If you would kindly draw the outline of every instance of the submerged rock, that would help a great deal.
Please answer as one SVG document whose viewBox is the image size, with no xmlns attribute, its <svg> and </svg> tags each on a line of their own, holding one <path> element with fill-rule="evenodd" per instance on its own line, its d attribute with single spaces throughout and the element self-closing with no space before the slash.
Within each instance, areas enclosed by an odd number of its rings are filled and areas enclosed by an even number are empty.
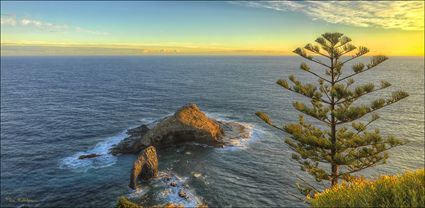
<svg viewBox="0 0 425 208">
<path fill-rule="evenodd" d="M 158 161 L 155 147 L 151 146 L 149 146 L 149 147 L 143 150 L 139 155 L 135 162 L 134 161 L 133 167 L 131 171 L 130 182 L 129 187 L 135 190 L 137 186 L 137 182 L 139 178 L 146 180 L 153 178 L 158 176 Z"/>
<path fill-rule="evenodd" d="M 92 153 L 94 154 L 81 155 L 77 158 L 80 159 L 84 159 L 97 157 L 102 155 L 98 154 Z"/>
<path fill-rule="evenodd" d="M 248 138 L 249 135 L 246 135 L 245 127 L 239 123 L 219 121 L 209 118 L 202 112 L 196 104 L 188 104 L 177 110 L 174 115 L 165 118 L 161 120 L 151 129 L 146 125 L 140 125 L 142 126 L 128 130 L 129 137 L 125 139 L 110 149 L 112 154 L 129 153 L 136 153 L 145 148 L 151 145 L 159 147 L 186 142 L 193 142 L 215 146 L 222 147 L 236 137 L 241 138 L 241 137 Z"/>
</svg>

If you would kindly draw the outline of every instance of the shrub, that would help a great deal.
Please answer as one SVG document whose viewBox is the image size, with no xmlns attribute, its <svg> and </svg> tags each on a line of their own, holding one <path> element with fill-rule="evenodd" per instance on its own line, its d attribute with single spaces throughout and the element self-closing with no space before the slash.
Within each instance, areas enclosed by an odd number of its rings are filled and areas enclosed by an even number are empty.
<svg viewBox="0 0 425 208">
<path fill-rule="evenodd" d="M 313 198 L 307 197 L 308 202 L 314 207 L 425 207 L 425 169 L 421 169 L 413 172 L 407 172 L 402 175 L 396 176 L 382 176 L 373 181 L 362 178 L 355 179 L 350 182 L 344 182 L 338 185 L 315 194 Z"/>
<path fill-rule="evenodd" d="M 142 207 L 131 201 L 125 197 L 123 196 L 121 196 L 118 200 L 116 206 L 116 208 L 142 208 Z"/>
</svg>

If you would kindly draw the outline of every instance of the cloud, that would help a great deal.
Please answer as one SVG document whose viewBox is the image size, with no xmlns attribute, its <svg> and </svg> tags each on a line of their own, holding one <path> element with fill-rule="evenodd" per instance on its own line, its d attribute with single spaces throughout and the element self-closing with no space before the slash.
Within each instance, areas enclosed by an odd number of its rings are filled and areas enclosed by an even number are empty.
<svg viewBox="0 0 425 208">
<path fill-rule="evenodd" d="M 48 22 L 33 19 L 25 18 L 19 18 L 9 15 L 3 15 L 2 13 L 1 18 L 1 25 L 4 26 L 16 26 L 29 27 L 36 28 L 40 30 L 52 32 L 66 32 L 70 31 L 89 34 L 96 35 L 108 35 L 108 33 L 91 30 L 76 26 L 71 26 L 64 24 L 56 24 Z"/>
<path fill-rule="evenodd" d="M 12 17 L 8 15 L 1 15 L 1 25 L 4 25 L 15 26 L 17 22 L 16 22 L 15 18 Z"/>
<path fill-rule="evenodd" d="M 35 27 L 40 29 L 45 30 L 52 32 L 64 32 L 68 30 L 69 28 L 69 26 L 65 25 L 60 25 L 47 22 L 44 22 L 36 20 L 28 19 L 24 18 L 19 21 L 20 25 L 25 26 L 30 26 Z"/>
<path fill-rule="evenodd" d="M 417 30 L 424 30 L 424 1 L 291 1 L 265 2 L 261 2 L 239 2 L 238 4 L 246 5 L 250 7 L 271 9 L 279 11 L 290 11 L 303 13 L 309 16 L 314 20 L 322 20 L 331 23 L 336 23 L 364 27 L 378 27 L 388 29 Z"/>
</svg>

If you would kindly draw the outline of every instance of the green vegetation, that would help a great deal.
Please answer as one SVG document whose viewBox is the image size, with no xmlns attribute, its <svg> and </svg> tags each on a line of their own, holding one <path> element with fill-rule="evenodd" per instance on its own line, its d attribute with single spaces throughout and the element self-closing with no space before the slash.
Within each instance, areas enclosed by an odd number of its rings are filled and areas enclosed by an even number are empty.
<svg viewBox="0 0 425 208">
<path fill-rule="evenodd" d="M 126 198 L 127 197 L 121 196 L 118 200 L 116 206 L 116 208 L 142 208 L 142 207 Z"/>
<path fill-rule="evenodd" d="M 360 179 L 356 179 L 348 183 L 344 182 L 320 193 L 315 194 L 315 197 L 307 199 L 313 207 L 425 207 L 425 173 L 424 169 L 413 172 L 407 172 L 399 176 L 382 176 L 374 181 L 369 181 L 362 178 Z"/>
<path fill-rule="evenodd" d="M 290 123 L 281 127 L 274 124 L 266 113 L 257 111 L 256 115 L 266 123 L 273 127 L 289 134 L 289 138 L 285 141 L 294 152 L 292 158 L 299 162 L 302 170 L 310 174 L 319 182 L 324 180 L 330 182 L 332 186 L 336 186 L 339 179 L 349 179 L 351 174 L 385 162 L 388 157 L 387 150 L 405 143 L 391 136 L 383 136 L 378 129 L 369 130 L 369 125 L 380 118 L 375 112 L 384 107 L 395 103 L 408 96 L 407 92 L 395 91 L 387 98 L 378 98 L 369 103 L 361 102 L 356 102 L 362 97 L 377 91 L 384 90 L 392 85 L 383 79 L 377 86 L 373 83 L 363 83 L 355 86 L 352 77 L 375 68 L 389 58 L 382 56 L 371 56 L 369 64 L 357 63 L 351 64 L 351 71 L 347 71 L 344 66 L 349 62 L 365 55 L 370 51 L 365 47 L 357 47 L 351 44 L 351 39 L 340 33 L 326 33 L 315 40 L 318 45 L 308 44 L 303 48 L 298 48 L 293 52 L 318 66 L 312 68 L 306 63 L 301 63 L 300 67 L 302 71 L 318 78 L 317 84 L 303 83 L 294 76 L 289 76 L 289 80 L 278 80 L 277 84 L 285 89 L 302 95 L 311 101 L 307 104 L 297 101 L 292 104 L 296 110 L 319 121 L 322 125 L 316 126 L 307 122 L 301 114 L 298 123 Z M 307 186 L 302 189 L 303 194 L 312 194 L 314 187 Z M 366 116 L 370 116 L 366 122 Z"/>
<path fill-rule="evenodd" d="M 121 196 L 118 200 L 116 206 L 116 208 L 143 208 L 143 206 L 137 204 L 131 201 L 127 198 L 125 196 Z M 184 208 L 184 206 L 180 204 L 170 203 L 166 203 L 166 204 L 150 206 L 152 208 Z M 207 208 L 208 206 L 204 204 L 199 204 L 201 205 L 196 205 L 196 208 Z"/>
</svg>

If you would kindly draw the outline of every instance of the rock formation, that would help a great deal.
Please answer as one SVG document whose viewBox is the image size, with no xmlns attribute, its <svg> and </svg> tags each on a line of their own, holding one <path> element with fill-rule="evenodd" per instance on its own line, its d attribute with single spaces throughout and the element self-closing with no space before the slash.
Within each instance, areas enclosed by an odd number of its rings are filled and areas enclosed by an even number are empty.
<svg viewBox="0 0 425 208">
<path fill-rule="evenodd" d="M 131 171 L 130 182 L 129 186 L 133 189 L 136 189 L 138 179 L 140 178 L 146 180 L 153 178 L 158 176 L 158 161 L 155 147 L 151 146 L 149 146 L 141 152 L 140 153 L 136 161 L 134 162 L 133 167 Z"/>
<path fill-rule="evenodd" d="M 123 140 L 117 145 L 115 146 L 110 150 L 112 154 L 125 153 L 136 153 L 140 152 L 141 149 L 145 148 L 150 145 L 149 144 L 148 142 L 144 142 L 143 136 L 150 130 L 147 125 L 142 125 L 136 128 L 130 129 L 126 133 L 131 136 Z"/>
<path fill-rule="evenodd" d="M 244 126 L 235 122 L 231 122 L 217 121 L 206 116 L 199 108 L 196 104 L 189 104 L 177 110 L 174 115 L 165 118 L 161 120 L 151 129 L 146 125 L 142 125 L 136 128 L 128 130 L 129 137 L 125 139 L 110 149 L 112 154 L 129 153 L 137 153 L 141 150 L 151 145 L 159 147 L 185 142 L 193 142 L 221 147 L 235 138 L 247 138 L 248 136 Z"/>
<path fill-rule="evenodd" d="M 92 153 L 94 154 L 81 155 L 77 158 L 80 159 L 85 159 L 97 157 L 102 155 L 98 154 Z"/>
</svg>

